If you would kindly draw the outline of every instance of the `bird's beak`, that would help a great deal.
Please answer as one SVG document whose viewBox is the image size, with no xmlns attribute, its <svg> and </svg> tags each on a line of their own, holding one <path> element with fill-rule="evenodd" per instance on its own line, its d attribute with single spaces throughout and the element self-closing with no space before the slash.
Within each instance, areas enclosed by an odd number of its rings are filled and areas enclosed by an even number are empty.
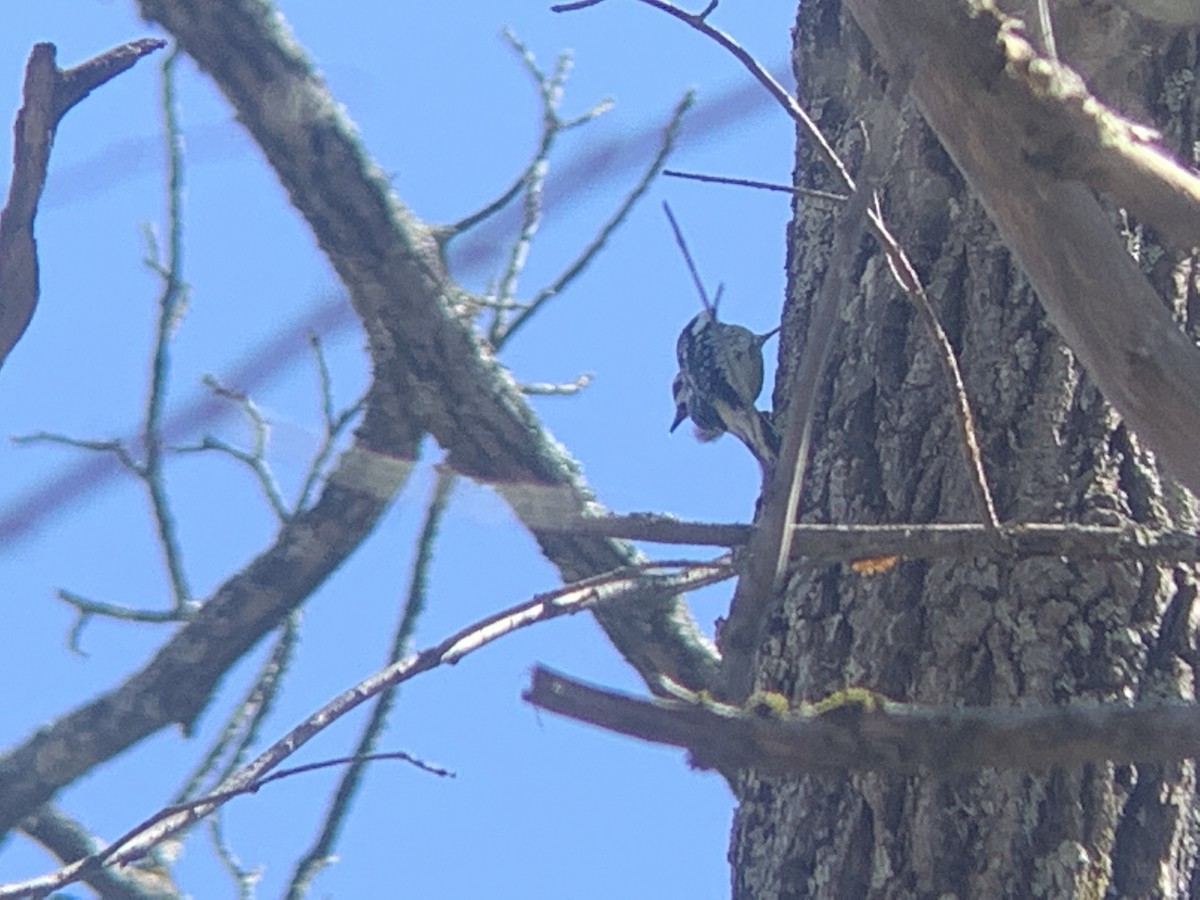
<svg viewBox="0 0 1200 900">
<path fill-rule="evenodd" d="M 673 433 L 682 422 L 687 418 L 688 414 L 686 406 L 682 404 L 677 406 L 675 418 L 668 431 Z"/>
</svg>

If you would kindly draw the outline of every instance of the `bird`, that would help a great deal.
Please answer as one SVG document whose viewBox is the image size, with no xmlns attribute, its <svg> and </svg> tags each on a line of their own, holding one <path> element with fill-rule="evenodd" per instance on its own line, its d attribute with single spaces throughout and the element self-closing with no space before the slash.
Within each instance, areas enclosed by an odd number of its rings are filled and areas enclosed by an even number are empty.
<svg viewBox="0 0 1200 900">
<path fill-rule="evenodd" d="M 705 308 L 685 325 L 677 341 L 678 374 L 671 385 L 677 413 L 669 431 L 673 432 L 685 418 L 692 418 L 697 439 L 710 442 L 727 431 L 734 434 L 751 452 L 766 472 L 774 464 L 779 448 L 779 441 L 768 415 L 757 409 L 755 403 L 762 389 L 764 375 L 763 346 L 780 328 L 759 335 L 744 326 L 719 322 L 714 304 Z"/>
</svg>

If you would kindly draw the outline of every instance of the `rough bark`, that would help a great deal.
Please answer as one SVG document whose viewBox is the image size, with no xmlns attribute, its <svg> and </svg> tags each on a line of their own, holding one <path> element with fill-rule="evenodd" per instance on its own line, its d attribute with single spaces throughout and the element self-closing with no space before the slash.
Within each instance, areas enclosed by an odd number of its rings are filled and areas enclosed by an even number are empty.
<svg viewBox="0 0 1200 900">
<path fill-rule="evenodd" d="M 735 897 L 912 897 L 1196 896 L 1200 887 L 1195 768 L 1186 766 L 1091 766 L 1032 775 L 989 770 L 970 776 L 741 777 L 731 854 Z M 839 566 L 806 564 L 793 573 L 771 623 L 758 674 L 758 686 L 810 702 L 847 685 L 860 685 L 911 703 L 1011 704 L 1194 698 L 1194 580 L 1191 567 L 1046 558 L 1012 562 L 979 558 L 903 563 L 891 572 L 866 578 Z M 1048 323 L 1026 280 L 936 138 L 905 100 L 901 135 L 882 188 L 885 213 L 913 258 L 960 358 L 979 426 L 984 460 L 1002 520 L 1195 527 L 1194 500 L 1159 472 Z M 943 379 L 929 340 L 868 239 L 861 245 L 851 277 L 858 286 L 831 360 L 800 517 L 805 522 L 865 523 L 970 521 L 974 509 Z M 1106 3 L 1058 3 L 1058 52 L 1131 116 L 1150 116 L 1185 160 L 1195 139 L 1196 101 L 1177 87 L 1198 62 L 1195 35 L 1148 31 Z M 861 121 L 874 121 L 889 78 L 865 37 L 835 0 L 805 0 L 800 6 L 793 56 L 802 100 L 853 167 L 863 158 Z M 790 236 L 789 285 L 775 407 L 783 408 L 825 266 L 833 225 L 830 213 L 799 203 Z M 1134 222 L 1130 245 L 1174 312 L 1186 315 L 1194 287 L 1190 260 L 1162 249 Z M 801 144 L 795 179 L 802 186 L 828 188 L 827 175 Z M 1089 29 L 1106 22 L 1105 41 Z"/>
</svg>

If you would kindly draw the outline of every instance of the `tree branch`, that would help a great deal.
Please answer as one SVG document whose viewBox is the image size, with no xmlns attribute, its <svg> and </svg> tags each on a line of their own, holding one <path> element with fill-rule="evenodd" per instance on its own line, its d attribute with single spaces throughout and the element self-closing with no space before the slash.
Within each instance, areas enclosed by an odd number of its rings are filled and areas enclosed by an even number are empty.
<svg viewBox="0 0 1200 900">
<path fill-rule="evenodd" d="M 910 559 L 997 557 L 1024 558 L 1047 556 L 1097 560 L 1185 563 L 1200 563 L 1200 536 L 1186 531 L 1161 532 L 1139 527 L 1121 528 L 1075 524 L 1025 523 L 1001 525 L 997 530 L 975 523 L 939 523 L 918 525 L 793 524 L 792 561 L 803 559 L 850 562 L 862 559 L 895 556 Z M 572 526 L 575 530 L 663 544 L 725 547 L 734 548 L 748 544 L 755 530 L 750 524 L 694 522 L 651 513 L 585 517 Z"/>
<path fill-rule="evenodd" d="M 1033 771 L 1092 762 L 1167 763 L 1200 756 L 1200 706 L 1188 704 L 1130 706 L 1080 704 L 1057 708 L 929 707 L 895 703 L 862 689 L 848 690 L 797 710 L 780 712 L 770 696 L 743 708 L 709 703 L 647 700 L 596 688 L 538 666 L 523 697 L 537 707 L 639 739 L 687 748 L 696 767 L 727 772 L 746 769 L 792 775 L 873 771 L 901 775 L 966 773 L 987 767 Z"/>
<path fill-rule="evenodd" d="M 35 44 L 26 67 L 22 104 L 14 126 L 13 169 L 6 206 L 0 214 L 0 366 L 27 329 L 35 308 L 40 290 L 34 221 L 47 176 L 49 156 L 58 124 L 67 111 L 97 87 L 134 65 L 140 58 L 166 45 L 160 39 L 142 39 L 118 46 L 78 66 L 64 71 L 57 68 L 55 45 L 48 43 Z"/>
</svg>

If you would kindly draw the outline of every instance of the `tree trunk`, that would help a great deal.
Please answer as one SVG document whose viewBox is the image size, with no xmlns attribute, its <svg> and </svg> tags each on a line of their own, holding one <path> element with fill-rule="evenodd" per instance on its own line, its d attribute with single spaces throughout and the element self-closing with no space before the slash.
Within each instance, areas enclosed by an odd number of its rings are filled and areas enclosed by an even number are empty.
<svg viewBox="0 0 1200 900">
<path fill-rule="evenodd" d="M 890 74 L 881 69 L 866 38 L 836 0 L 803 0 L 793 52 L 801 100 L 855 172 L 866 153 L 862 123 L 897 114 L 903 120 L 880 187 L 885 215 L 914 261 L 961 363 L 1000 520 L 1195 528 L 1195 500 L 1163 474 L 1103 399 L 1045 318 L 1035 296 L 945 151 L 906 100 L 898 111 L 883 96 Z M 857 776 L 792 779 L 743 775 L 731 849 L 735 897 L 1200 897 L 1200 818 L 1193 765 L 1096 767 L 1035 773 L 990 770 L 962 778 Z M 908 561 L 881 575 L 861 576 L 844 567 L 803 564 L 792 573 L 760 654 L 757 686 L 810 702 L 848 685 L 865 686 L 898 700 L 934 704 L 1001 705 L 1194 699 L 1194 579 L 1191 569 L 1046 558 L 1006 561 Z M 865 524 L 979 521 L 944 378 L 931 337 L 892 279 L 876 245 L 867 237 L 853 260 L 852 293 L 825 377 L 800 515 L 804 521 Z M 1105 3 L 1063 0 L 1055 5 L 1058 53 L 1117 107 L 1162 129 L 1173 150 L 1192 162 L 1198 104 L 1186 78 L 1198 66 L 1195 34 L 1154 32 Z M 800 198 L 790 234 L 789 283 L 774 409 L 783 410 L 830 249 L 836 214 Z M 1134 223 L 1128 223 L 1130 243 L 1166 301 L 1186 315 L 1195 277 L 1191 257 L 1172 256 Z M 838 189 L 802 140 L 795 174 L 798 186 Z"/>
</svg>

